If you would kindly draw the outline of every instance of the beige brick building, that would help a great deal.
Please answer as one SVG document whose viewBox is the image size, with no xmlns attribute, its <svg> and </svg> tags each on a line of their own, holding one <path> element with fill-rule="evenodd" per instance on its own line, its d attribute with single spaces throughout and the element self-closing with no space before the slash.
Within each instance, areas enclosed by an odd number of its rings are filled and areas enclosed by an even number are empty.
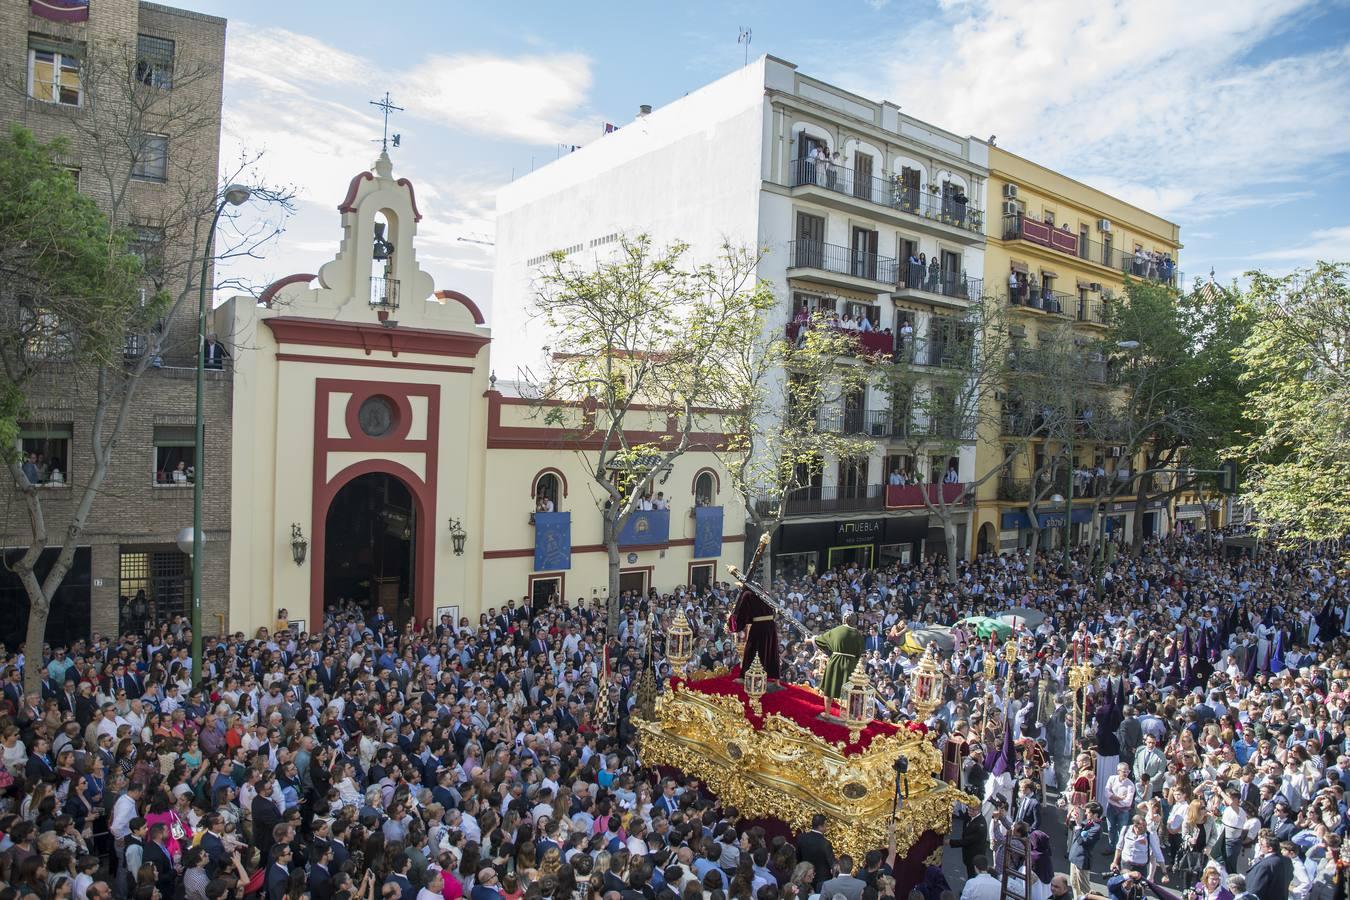
<svg viewBox="0 0 1350 900">
<path fill-rule="evenodd" d="M 91 510 L 72 569 L 54 603 L 46 636 L 53 642 L 136 625 L 131 599 L 143 590 L 148 607 L 160 621 L 189 609 L 191 561 L 174 544 L 178 530 L 193 523 L 191 477 L 205 477 L 203 623 L 208 635 L 224 627 L 229 588 L 231 384 L 228 358 L 207 375 L 205 448 L 193 446 L 197 279 L 205 227 L 201 211 L 210 207 L 217 187 L 225 20 L 137 0 L 1 0 L 0 5 L 0 123 L 21 123 L 45 141 L 63 134 L 71 144 L 68 164 L 82 191 L 133 232 L 136 250 L 147 259 L 147 291 L 166 290 L 177 302 L 151 335 L 128 335 L 125 356 L 127 370 L 145 366 L 107 477 Z M 38 477 L 47 484 L 39 494 L 54 540 L 60 540 L 85 489 L 92 462 L 93 379 L 54 355 L 30 390 L 29 415 L 23 423 L 21 451 L 41 454 Z M 30 523 L 23 503 L 8 477 L 0 481 L 0 546 L 8 557 L 28 545 Z M 28 601 L 16 578 L 0 570 L 0 639 L 12 647 L 23 639 Z"/>
</svg>

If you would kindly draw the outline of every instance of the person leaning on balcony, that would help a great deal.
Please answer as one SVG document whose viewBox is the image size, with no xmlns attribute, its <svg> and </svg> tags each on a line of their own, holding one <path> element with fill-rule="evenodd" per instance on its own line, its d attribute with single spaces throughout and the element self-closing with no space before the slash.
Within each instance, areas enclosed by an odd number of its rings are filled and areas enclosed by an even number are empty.
<svg viewBox="0 0 1350 900">
<path fill-rule="evenodd" d="M 949 465 L 949 466 L 944 476 L 944 483 L 949 484 L 959 484 L 959 472 L 955 463 L 949 464 Z"/>
<path fill-rule="evenodd" d="M 888 477 L 888 484 L 891 486 L 903 486 L 903 478 L 899 470 L 892 470 Z"/>
<path fill-rule="evenodd" d="M 1008 288 L 1010 296 L 1015 300 L 1020 299 L 1020 284 L 1018 274 L 1015 268 L 1010 268 L 1010 273 L 1008 279 Z"/>
<path fill-rule="evenodd" d="M 876 329 L 866 313 L 860 315 L 857 322 L 859 332 L 868 333 L 872 332 Z"/>
</svg>

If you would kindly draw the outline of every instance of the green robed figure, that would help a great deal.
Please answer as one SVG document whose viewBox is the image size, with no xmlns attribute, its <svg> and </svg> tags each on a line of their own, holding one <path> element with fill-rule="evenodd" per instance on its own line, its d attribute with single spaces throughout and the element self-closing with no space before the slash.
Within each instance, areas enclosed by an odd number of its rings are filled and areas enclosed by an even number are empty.
<svg viewBox="0 0 1350 900">
<path fill-rule="evenodd" d="M 826 713 L 832 715 L 833 701 L 841 701 L 849 679 L 865 648 L 865 637 L 857 628 L 857 617 L 851 614 L 846 618 L 845 623 L 821 635 L 815 636 L 813 640 L 817 648 L 829 654 L 820 687 L 821 692 L 827 700 Z"/>
</svg>

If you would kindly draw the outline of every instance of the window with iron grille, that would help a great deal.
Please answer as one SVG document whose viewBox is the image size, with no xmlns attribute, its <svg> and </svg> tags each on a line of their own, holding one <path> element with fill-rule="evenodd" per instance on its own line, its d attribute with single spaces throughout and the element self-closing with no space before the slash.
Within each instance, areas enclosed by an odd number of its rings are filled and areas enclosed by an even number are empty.
<svg viewBox="0 0 1350 900">
<path fill-rule="evenodd" d="M 142 34 L 138 36 L 136 74 L 137 80 L 148 86 L 165 89 L 172 87 L 172 79 L 175 44 L 173 40 Z"/>
<path fill-rule="evenodd" d="M 174 615 L 186 615 L 188 605 L 190 570 L 187 556 L 176 550 L 150 552 L 124 551 L 120 554 L 119 594 L 122 599 L 121 614 L 121 631 L 141 631 L 147 627 L 171 620 Z"/>
</svg>

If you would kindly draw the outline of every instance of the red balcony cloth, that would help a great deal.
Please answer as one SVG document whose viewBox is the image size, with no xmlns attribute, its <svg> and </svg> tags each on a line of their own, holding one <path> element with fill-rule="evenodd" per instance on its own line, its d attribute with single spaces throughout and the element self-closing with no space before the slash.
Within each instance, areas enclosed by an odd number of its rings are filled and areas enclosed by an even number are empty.
<svg viewBox="0 0 1350 900">
<path fill-rule="evenodd" d="M 966 485 L 958 483 L 954 484 L 942 483 L 923 485 L 886 485 L 885 504 L 886 508 L 916 508 L 924 506 L 924 492 L 928 494 L 933 503 L 937 503 L 939 488 L 944 502 L 955 503 L 960 497 Z"/>
<path fill-rule="evenodd" d="M 859 344 L 866 353 L 888 355 L 893 351 L 894 339 L 892 335 L 876 332 L 849 332 L 857 338 Z M 796 322 L 790 322 L 786 327 L 786 334 L 789 341 L 796 341 L 802 324 Z"/>
<path fill-rule="evenodd" d="M 761 707 L 765 715 L 776 712 L 813 733 L 832 745 L 844 744 L 843 755 L 853 755 L 863 752 L 876 736 L 895 734 L 901 727 L 887 722 L 875 720 L 863 729 L 856 743 L 850 743 L 848 729 L 842 724 L 822 720 L 818 717 L 824 710 L 824 699 L 812 690 L 800 686 L 780 683 L 781 689 L 766 693 L 761 699 Z M 672 679 L 673 690 L 687 690 L 704 694 L 735 697 L 742 702 L 746 718 L 756 730 L 763 726 L 764 716 L 757 716 L 750 707 L 741 681 L 739 667 L 726 675 L 694 681 Z M 904 727 L 926 734 L 926 728 L 920 723 L 911 723 Z"/>
</svg>

